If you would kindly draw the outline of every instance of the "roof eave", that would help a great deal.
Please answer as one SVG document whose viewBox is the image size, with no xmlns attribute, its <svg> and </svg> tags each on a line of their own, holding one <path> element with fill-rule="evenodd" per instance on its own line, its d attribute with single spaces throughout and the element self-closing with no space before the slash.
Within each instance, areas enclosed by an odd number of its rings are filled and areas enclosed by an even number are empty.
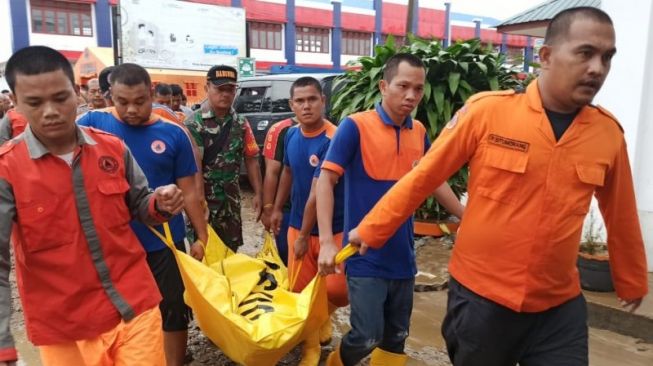
<svg viewBox="0 0 653 366">
<path fill-rule="evenodd" d="M 516 35 L 531 36 L 535 37 L 544 38 L 546 32 L 546 28 L 549 24 L 549 20 L 543 20 L 537 21 L 524 23 L 504 25 L 497 26 L 497 32 Z"/>
</svg>

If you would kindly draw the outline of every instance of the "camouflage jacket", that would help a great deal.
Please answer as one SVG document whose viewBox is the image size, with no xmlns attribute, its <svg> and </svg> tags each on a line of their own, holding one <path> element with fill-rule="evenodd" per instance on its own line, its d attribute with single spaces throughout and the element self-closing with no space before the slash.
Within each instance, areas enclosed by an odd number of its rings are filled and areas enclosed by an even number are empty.
<svg viewBox="0 0 653 366">
<path fill-rule="evenodd" d="M 224 118 L 218 118 L 209 108 L 202 108 L 191 115 L 186 119 L 185 124 L 200 150 L 200 154 L 204 158 L 204 152 L 214 141 L 216 136 L 220 133 L 222 129 L 231 119 L 232 123 L 227 140 L 213 161 L 202 161 L 202 171 L 204 179 L 206 200 L 211 210 L 221 211 L 225 214 L 229 213 L 240 216 L 240 199 L 239 176 L 241 164 L 244 158 L 245 143 L 244 139 L 246 119 L 237 115 L 233 110 Z"/>
</svg>

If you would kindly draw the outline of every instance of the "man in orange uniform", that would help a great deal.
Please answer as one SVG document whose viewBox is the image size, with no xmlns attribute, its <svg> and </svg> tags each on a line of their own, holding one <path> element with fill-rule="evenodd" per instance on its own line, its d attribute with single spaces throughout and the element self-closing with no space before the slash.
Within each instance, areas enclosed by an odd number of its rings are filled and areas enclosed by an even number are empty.
<svg viewBox="0 0 653 366">
<path fill-rule="evenodd" d="M 158 187 L 153 194 L 148 190 L 147 181 L 128 149 L 117 137 L 97 130 L 77 126 L 75 122 L 77 102 L 72 67 L 66 58 L 55 50 L 40 45 L 19 50 L 7 61 L 6 76 L 14 95 L 17 110 L 29 120 L 26 132 L 0 147 L 0 366 L 15 364 L 17 356 L 9 325 L 11 315 L 9 239 L 12 228 L 18 287 L 30 340 L 39 347 L 43 365 L 163 365 L 164 360 L 160 313 L 157 307 L 161 298 L 146 261 L 144 250 L 128 224 L 132 217 L 151 225 L 158 224 L 181 211 L 183 204 L 182 192 L 174 185 Z"/>
<path fill-rule="evenodd" d="M 415 209 L 429 192 L 468 161 L 470 167 L 469 200 L 449 265 L 451 276 L 447 314 L 441 327 L 453 365 L 588 365 L 587 310 L 580 288 L 576 260 L 583 224 L 592 196 L 596 195 L 606 225 L 612 275 L 617 293 L 626 308 L 636 309 L 647 292 L 646 262 L 624 135 L 615 118 L 602 108 L 590 105 L 609 72 L 612 58 L 616 52 L 614 27 L 608 15 L 597 8 L 582 7 L 565 10 L 554 17 L 547 30 L 545 44 L 540 50 L 541 74 L 522 95 L 511 91 L 481 93 L 473 96 L 449 123 L 440 137 L 416 168 L 393 187 L 350 235 L 350 241 L 360 243 L 362 253 L 369 247 L 378 248 Z"/>
</svg>

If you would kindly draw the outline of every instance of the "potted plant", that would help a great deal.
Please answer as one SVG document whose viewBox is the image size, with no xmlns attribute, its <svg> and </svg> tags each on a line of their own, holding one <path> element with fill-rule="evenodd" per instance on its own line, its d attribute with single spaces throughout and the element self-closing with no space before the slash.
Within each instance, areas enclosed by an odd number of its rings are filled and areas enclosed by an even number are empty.
<svg viewBox="0 0 653 366">
<path fill-rule="evenodd" d="M 602 229 L 597 223 L 593 212 L 591 212 L 586 230 L 583 236 L 578 257 L 577 264 L 582 289 L 601 292 L 609 292 L 614 291 L 610 268 L 607 246 L 603 237 Z"/>
<path fill-rule="evenodd" d="M 407 44 L 400 47 L 395 46 L 393 37 L 389 36 L 385 44 L 375 46 L 375 57 L 360 57 L 356 62 L 358 67 L 349 71 L 334 82 L 334 90 L 332 115 L 340 120 L 350 114 L 371 109 L 382 98 L 377 86 L 382 77 L 383 67 L 387 60 L 396 53 L 411 53 L 421 58 L 426 66 L 427 76 L 423 99 L 412 116 L 424 123 L 431 141 L 435 140 L 441 131 L 458 109 L 462 107 L 469 96 L 481 91 L 512 89 L 520 85 L 515 71 L 504 65 L 504 56 L 497 52 L 490 46 L 485 46 L 477 39 L 456 43 L 446 48 L 442 47 L 440 40 L 428 40 L 409 35 Z M 431 197 L 416 212 L 415 217 L 416 221 L 415 230 L 416 234 L 439 236 L 456 230 L 458 224 L 449 220 L 451 215 Z M 467 190 L 468 168 L 465 166 L 449 179 L 449 184 L 459 199 Z"/>
</svg>

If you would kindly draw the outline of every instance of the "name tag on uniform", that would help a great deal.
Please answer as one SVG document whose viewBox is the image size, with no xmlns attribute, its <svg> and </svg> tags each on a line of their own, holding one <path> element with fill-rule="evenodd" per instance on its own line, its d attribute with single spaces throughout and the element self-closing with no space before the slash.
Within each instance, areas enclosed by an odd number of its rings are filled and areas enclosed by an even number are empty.
<svg viewBox="0 0 653 366">
<path fill-rule="evenodd" d="M 489 134 L 488 141 L 492 144 L 496 145 L 510 149 L 519 151 L 523 152 L 527 152 L 529 148 L 530 144 L 527 142 L 516 140 L 493 134 Z"/>
</svg>

